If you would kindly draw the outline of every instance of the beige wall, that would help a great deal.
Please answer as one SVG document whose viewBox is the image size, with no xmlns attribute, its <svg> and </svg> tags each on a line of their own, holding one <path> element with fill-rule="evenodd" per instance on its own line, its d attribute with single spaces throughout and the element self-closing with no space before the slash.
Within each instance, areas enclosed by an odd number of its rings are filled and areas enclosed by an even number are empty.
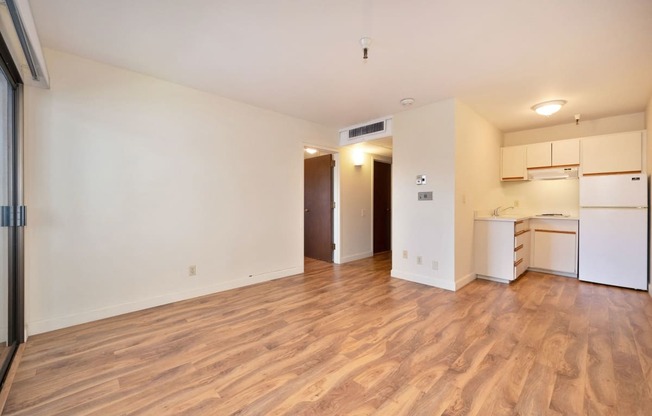
<svg viewBox="0 0 652 416">
<path fill-rule="evenodd" d="M 341 246 L 340 262 L 345 263 L 373 255 L 372 236 L 372 183 L 373 161 L 372 156 L 364 153 L 364 162 L 362 166 L 354 166 L 353 156 L 356 146 L 351 146 L 340 148 L 339 166 L 340 178 L 340 208 L 341 224 L 340 228 L 341 236 L 340 242 Z"/>
<path fill-rule="evenodd" d="M 28 333 L 33 334 L 143 308 L 302 272 L 303 266 L 303 142 L 336 148 L 337 131 L 139 74 L 46 49 L 52 89 L 26 88 L 25 107 L 26 153 L 25 157 L 26 201 L 30 208 L 30 226 L 26 230 L 26 292 Z M 188 265 L 197 265 L 197 277 L 188 277 Z"/>
<path fill-rule="evenodd" d="M 450 99 L 399 113 L 393 118 L 393 171 L 392 198 L 393 202 L 392 247 L 392 276 L 451 290 L 455 290 L 455 100 Z M 433 191 L 433 201 L 417 201 L 417 194 L 421 191 Z M 416 176 L 421 174 L 427 175 L 427 184 L 419 186 L 415 184 Z M 408 259 L 402 258 L 403 249 L 408 252 Z M 434 270 L 433 261 L 438 261 L 438 270 Z M 422 265 L 417 264 L 417 256 L 422 257 Z"/>
<path fill-rule="evenodd" d="M 648 131 L 647 150 L 647 157 L 646 159 L 648 176 L 652 171 L 652 139 L 650 136 L 650 132 L 652 129 L 652 95 L 647 104 L 645 115 L 645 127 Z M 649 278 L 652 279 L 652 261 L 650 261 L 650 273 Z M 649 209 L 650 219 L 650 224 L 652 224 L 652 209 Z M 650 257 L 652 260 L 652 243 L 649 248 L 651 253 Z M 649 292 L 652 297 L 652 286 L 649 286 Z"/>
<path fill-rule="evenodd" d="M 580 120 L 579 126 L 573 122 L 549 127 L 505 133 L 503 137 L 503 145 L 508 146 L 558 140 L 614 133 L 641 130 L 645 129 L 645 113 L 636 113 L 598 119 L 592 120 Z"/>
<path fill-rule="evenodd" d="M 475 276 L 473 257 L 473 242 L 474 210 L 488 210 L 502 204 L 504 200 L 499 174 L 500 150 L 502 139 L 502 133 L 496 128 L 460 101 L 456 100 L 455 105 L 455 275 L 456 289 L 473 280 Z"/>
</svg>

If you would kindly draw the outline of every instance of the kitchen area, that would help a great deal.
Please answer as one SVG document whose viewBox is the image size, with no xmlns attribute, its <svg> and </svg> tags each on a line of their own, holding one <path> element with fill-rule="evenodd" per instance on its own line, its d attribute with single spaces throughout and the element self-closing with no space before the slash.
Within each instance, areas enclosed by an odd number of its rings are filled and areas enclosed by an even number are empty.
<svg viewBox="0 0 652 416">
<path fill-rule="evenodd" d="M 585 281 L 640 290 L 648 290 L 648 183 L 645 167 L 646 131 L 627 132 L 501 147 L 500 173 L 501 183 L 509 202 L 499 207 L 475 212 L 474 231 L 474 256 L 476 277 L 506 283 L 512 282 L 529 270 L 555 274 Z M 522 207 L 521 202 L 534 199 L 538 201 L 524 206 L 537 206 L 536 210 Z"/>
</svg>

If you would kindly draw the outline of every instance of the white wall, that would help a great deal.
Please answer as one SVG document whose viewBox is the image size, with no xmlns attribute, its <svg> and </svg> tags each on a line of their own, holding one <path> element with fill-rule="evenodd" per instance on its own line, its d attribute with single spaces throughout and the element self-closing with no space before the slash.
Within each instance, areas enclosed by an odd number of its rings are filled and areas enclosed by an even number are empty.
<svg viewBox="0 0 652 416">
<path fill-rule="evenodd" d="M 303 268 L 303 142 L 337 146 L 337 131 L 139 74 L 46 49 L 52 89 L 26 88 L 26 201 L 30 211 L 26 237 L 26 293 L 28 334 L 33 334 L 143 308 L 301 272 Z M 189 278 L 187 266 L 197 265 L 198 276 Z"/>
<path fill-rule="evenodd" d="M 645 113 L 636 113 L 603 118 L 592 120 L 581 120 L 578 126 L 575 122 L 557 125 L 549 127 L 534 129 L 505 133 L 503 139 L 503 145 L 508 146 L 566 139 L 630 131 L 643 130 L 645 125 Z"/>
<path fill-rule="evenodd" d="M 502 141 L 502 133 L 496 128 L 460 101 L 456 101 L 455 106 L 455 259 L 455 285 L 457 290 L 475 278 L 473 245 L 474 211 L 491 209 L 501 204 L 504 199 L 499 173 L 500 165 L 500 149 Z"/>
<path fill-rule="evenodd" d="M 530 214 L 549 213 L 561 213 L 575 216 L 579 214 L 579 180 L 575 179 L 568 179 L 566 180 L 540 180 L 521 182 L 503 182 L 503 187 L 504 197 L 503 202 L 496 205 L 509 206 L 513 206 L 518 200 L 518 205 L 517 212 L 521 212 Z"/>
<path fill-rule="evenodd" d="M 392 232 L 392 276 L 448 289 L 455 290 L 455 100 L 450 99 L 396 114 L 393 120 L 393 127 Z M 417 201 L 418 191 L 433 191 L 433 201 Z M 427 174 L 427 184 L 419 186 L 414 183 L 418 174 Z M 438 270 L 433 270 L 432 261 L 438 261 Z M 422 266 L 416 263 L 417 256 L 422 256 Z M 407 260 L 402 257 L 403 250 L 409 251 Z"/>
<path fill-rule="evenodd" d="M 647 163 L 647 167 L 648 176 L 652 171 L 652 139 L 651 135 L 652 125 L 652 95 L 647 104 L 645 115 L 645 127 L 648 131 L 646 163 Z M 652 244 L 650 244 L 650 252 L 651 252 L 649 264 L 650 270 L 649 279 L 652 279 Z M 649 222 L 652 226 L 652 209 L 648 209 L 650 217 Z M 652 286 L 649 286 L 649 292 L 652 297 Z"/>
<path fill-rule="evenodd" d="M 341 252 L 340 262 L 344 263 L 368 257 L 373 255 L 372 234 L 372 176 L 373 160 L 370 154 L 364 154 L 364 162 L 362 166 L 354 166 L 353 156 L 357 146 L 347 146 L 340 148 L 340 164 L 339 168 L 340 180 Z"/>
</svg>

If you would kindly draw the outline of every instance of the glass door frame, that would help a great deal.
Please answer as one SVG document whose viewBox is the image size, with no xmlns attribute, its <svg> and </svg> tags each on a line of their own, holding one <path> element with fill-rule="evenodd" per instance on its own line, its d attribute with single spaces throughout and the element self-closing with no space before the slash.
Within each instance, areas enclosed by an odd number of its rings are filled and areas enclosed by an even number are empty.
<svg viewBox="0 0 652 416">
<path fill-rule="evenodd" d="M 10 365 L 19 345 L 25 341 L 24 320 L 24 234 L 25 212 L 23 202 L 24 183 L 23 178 L 23 90 L 22 79 L 3 37 L 0 34 L 0 68 L 8 82 L 10 96 L 7 105 L 9 112 L 7 119 L 10 123 L 8 138 L 9 143 L 8 172 L 8 204 L 11 214 L 11 220 L 8 229 L 8 280 L 7 285 L 8 295 L 7 299 L 8 315 L 7 347 L 9 351 L 4 361 L 0 363 L 0 379 L 3 384 Z M 17 221 L 19 212 L 21 219 Z"/>
</svg>

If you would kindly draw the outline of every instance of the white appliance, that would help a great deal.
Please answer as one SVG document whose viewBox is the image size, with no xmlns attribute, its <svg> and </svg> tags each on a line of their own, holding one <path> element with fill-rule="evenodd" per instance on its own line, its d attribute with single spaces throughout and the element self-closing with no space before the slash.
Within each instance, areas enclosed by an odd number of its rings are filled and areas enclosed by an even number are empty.
<svg viewBox="0 0 652 416">
<path fill-rule="evenodd" d="M 643 290 L 647 290 L 648 226 L 648 190 L 646 174 L 621 174 L 601 176 L 586 176 L 580 178 L 579 280 Z"/>
<path fill-rule="evenodd" d="M 527 171 L 529 180 L 544 180 L 565 179 L 578 178 L 578 167 L 574 166 L 572 167 L 552 167 L 548 168 L 528 169 Z"/>
</svg>

